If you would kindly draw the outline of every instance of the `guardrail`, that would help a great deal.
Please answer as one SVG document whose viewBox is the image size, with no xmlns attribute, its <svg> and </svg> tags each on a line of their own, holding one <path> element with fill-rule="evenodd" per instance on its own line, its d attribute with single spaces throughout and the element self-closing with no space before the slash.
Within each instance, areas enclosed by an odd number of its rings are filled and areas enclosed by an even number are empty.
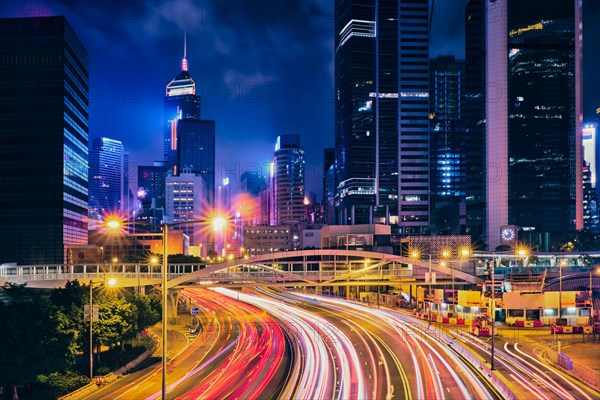
<svg viewBox="0 0 600 400">
<path fill-rule="evenodd" d="M 563 354 L 558 352 L 547 346 L 546 352 L 548 360 L 560 366 L 567 373 L 590 385 L 596 390 L 600 390 L 600 374 L 592 369 L 571 360 Z"/>
</svg>

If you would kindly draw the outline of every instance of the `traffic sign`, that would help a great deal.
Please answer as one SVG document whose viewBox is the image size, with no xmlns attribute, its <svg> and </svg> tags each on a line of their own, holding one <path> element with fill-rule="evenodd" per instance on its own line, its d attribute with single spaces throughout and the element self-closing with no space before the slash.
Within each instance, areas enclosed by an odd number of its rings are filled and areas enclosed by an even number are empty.
<svg viewBox="0 0 600 400">
<path fill-rule="evenodd" d="M 191 315 L 198 315 L 199 313 L 199 308 L 197 307 L 193 307 L 191 310 Z"/>
<path fill-rule="evenodd" d="M 92 313 L 93 321 L 95 322 L 99 321 L 99 312 L 98 305 L 93 305 L 92 309 Z M 84 305 L 84 321 L 89 321 L 90 316 L 89 305 Z"/>
</svg>

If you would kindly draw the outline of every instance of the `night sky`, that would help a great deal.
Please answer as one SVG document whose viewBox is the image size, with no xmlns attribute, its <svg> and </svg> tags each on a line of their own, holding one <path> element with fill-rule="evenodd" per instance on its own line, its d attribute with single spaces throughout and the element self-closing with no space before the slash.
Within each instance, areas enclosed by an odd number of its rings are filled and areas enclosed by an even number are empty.
<svg viewBox="0 0 600 400">
<path fill-rule="evenodd" d="M 163 101 L 166 86 L 180 71 L 183 52 L 183 32 L 187 31 L 189 72 L 197 83 L 197 92 L 202 98 L 202 118 L 216 120 L 217 179 L 227 176 L 236 188 L 243 171 L 268 171 L 266 166 L 272 157 L 276 136 L 285 133 L 300 133 L 307 160 L 306 183 L 308 189 L 321 195 L 322 148 L 334 146 L 333 65 L 334 22 L 333 17 L 334 0 L 119 0 L 62 0 L 0 0 L 0 17 L 65 15 L 88 50 L 90 57 L 90 137 L 107 137 L 121 140 L 131 156 L 132 191 L 136 188 L 137 165 L 147 165 L 162 158 L 163 120 Z M 600 56 L 600 0 L 584 0 L 584 120 L 590 120 L 600 103 L 600 79 L 597 72 Z M 464 56 L 464 0 L 437 0 L 433 16 L 431 55 L 453 54 L 460 58 Z"/>
</svg>

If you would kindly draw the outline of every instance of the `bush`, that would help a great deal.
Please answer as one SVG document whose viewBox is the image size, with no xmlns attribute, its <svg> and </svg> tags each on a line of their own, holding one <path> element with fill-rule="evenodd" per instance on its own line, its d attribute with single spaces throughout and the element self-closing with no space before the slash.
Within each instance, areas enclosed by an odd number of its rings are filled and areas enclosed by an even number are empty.
<svg viewBox="0 0 600 400">
<path fill-rule="evenodd" d="M 137 346 L 133 347 L 127 343 L 125 346 L 125 350 L 123 351 L 118 347 L 113 348 L 101 353 L 99 362 L 96 363 L 97 369 L 97 375 L 106 375 L 111 372 L 120 368 L 136 358 L 147 349 L 143 346 Z"/>
<path fill-rule="evenodd" d="M 43 398 L 54 399 L 61 396 L 76 390 L 90 382 L 88 377 L 75 372 L 67 371 L 69 372 L 61 373 L 55 372 L 48 375 L 38 375 L 38 384 L 32 385 L 29 395 L 22 397 L 33 398 Z"/>
</svg>

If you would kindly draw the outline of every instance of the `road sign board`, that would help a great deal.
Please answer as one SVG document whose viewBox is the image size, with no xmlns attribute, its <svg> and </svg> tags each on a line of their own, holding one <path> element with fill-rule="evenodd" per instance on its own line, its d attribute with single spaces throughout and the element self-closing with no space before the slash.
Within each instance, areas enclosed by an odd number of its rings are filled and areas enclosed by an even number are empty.
<svg viewBox="0 0 600 400">
<path fill-rule="evenodd" d="M 197 307 L 193 307 L 191 310 L 191 315 L 198 315 L 199 313 L 199 308 Z"/>
<path fill-rule="evenodd" d="M 92 309 L 93 317 L 93 321 L 95 322 L 99 321 L 99 312 L 98 305 L 93 305 Z M 90 314 L 89 309 L 89 305 L 84 305 L 84 321 L 89 321 L 89 316 Z"/>
</svg>

